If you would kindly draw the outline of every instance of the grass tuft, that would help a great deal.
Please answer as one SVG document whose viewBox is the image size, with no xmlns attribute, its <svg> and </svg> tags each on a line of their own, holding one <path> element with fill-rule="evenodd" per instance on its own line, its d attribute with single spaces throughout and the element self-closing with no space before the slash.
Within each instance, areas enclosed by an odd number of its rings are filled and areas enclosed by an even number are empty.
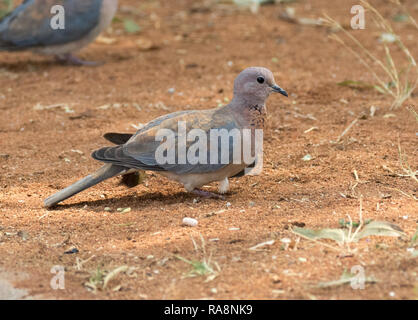
<svg viewBox="0 0 418 320">
<path fill-rule="evenodd" d="M 406 58 L 407 62 L 401 69 L 399 66 L 399 61 L 395 62 L 388 45 L 383 41 L 381 42 L 384 48 L 385 55 L 385 59 L 380 59 L 369 50 L 355 37 L 348 31 L 341 26 L 341 24 L 326 14 L 324 14 L 324 23 L 328 25 L 334 30 L 341 31 L 349 41 L 349 43 L 337 34 L 330 35 L 330 37 L 344 46 L 374 77 L 376 84 L 369 85 L 381 93 L 392 96 L 391 109 L 395 109 L 401 106 L 411 95 L 418 85 L 418 67 L 414 58 L 399 36 L 394 31 L 390 23 L 366 0 L 360 0 L 360 2 L 367 10 L 373 14 L 373 18 L 383 35 L 391 35 L 392 42 L 399 48 Z M 361 83 L 357 81 L 349 81 L 346 83 Z M 395 4 L 400 5 L 399 1 L 394 1 Z"/>
<path fill-rule="evenodd" d="M 189 260 L 185 258 L 178 255 L 174 256 L 178 259 L 190 265 L 192 268 L 186 275 L 186 277 L 205 276 L 216 276 L 220 269 L 219 265 L 215 262 L 212 261 L 212 252 L 208 257 L 206 251 L 206 247 L 204 238 L 200 234 L 201 242 L 201 247 L 199 247 L 195 240 L 192 238 L 193 245 L 196 252 L 201 254 L 201 259 L 197 260 Z"/>
</svg>

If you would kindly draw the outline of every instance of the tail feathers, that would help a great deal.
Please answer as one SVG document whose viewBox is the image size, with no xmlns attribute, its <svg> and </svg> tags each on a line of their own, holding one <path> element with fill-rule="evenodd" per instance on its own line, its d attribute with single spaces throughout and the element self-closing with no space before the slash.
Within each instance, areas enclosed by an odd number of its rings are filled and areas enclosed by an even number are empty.
<svg viewBox="0 0 418 320">
<path fill-rule="evenodd" d="M 132 134 L 118 133 L 106 133 L 104 136 L 105 139 L 117 145 L 121 145 L 126 143 L 133 135 Z"/>
<path fill-rule="evenodd" d="M 65 200 L 80 192 L 97 184 L 103 181 L 118 175 L 126 171 L 126 168 L 119 166 L 108 164 L 106 164 L 93 174 L 91 174 L 70 186 L 47 198 L 44 202 L 44 206 L 48 208 L 54 206 L 60 202 Z"/>
</svg>

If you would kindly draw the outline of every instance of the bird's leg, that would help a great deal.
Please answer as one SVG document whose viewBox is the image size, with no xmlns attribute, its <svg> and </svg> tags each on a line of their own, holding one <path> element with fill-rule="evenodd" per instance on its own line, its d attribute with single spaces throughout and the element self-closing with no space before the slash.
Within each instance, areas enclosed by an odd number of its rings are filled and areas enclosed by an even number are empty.
<svg viewBox="0 0 418 320">
<path fill-rule="evenodd" d="M 90 61 L 86 61 L 79 58 L 71 54 L 64 54 L 62 55 L 56 55 L 56 59 L 60 62 L 62 63 L 80 66 L 97 66 L 103 64 L 102 62 Z"/>
<path fill-rule="evenodd" d="M 221 195 L 207 191 L 199 189 L 195 189 L 191 192 L 194 194 L 204 198 L 211 198 L 216 199 L 225 200 L 225 197 Z"/>
<path fill-rule="evenodd" d="M 219 185 L 218 190 L 220 194 L 224 194 L 228 192 L 229 188 L 229 182 L 228 177 L 226 177 L 221 181 L 220 181 Z"/>
</svg>

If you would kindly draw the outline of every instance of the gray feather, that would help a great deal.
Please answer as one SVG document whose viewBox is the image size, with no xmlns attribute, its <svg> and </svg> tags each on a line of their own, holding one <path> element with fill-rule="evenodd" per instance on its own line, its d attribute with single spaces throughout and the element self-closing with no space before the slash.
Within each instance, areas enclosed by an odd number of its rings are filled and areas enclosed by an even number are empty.
<svg viewBox="0 0 418 320">
<path fill-rule="evenodd" d="M 96 173 L 89 175 L 77 182 L 70 186 L 47 198 L 44 202 L 44 207 L 52 207 L 60 202 L 65 200 L 80 192 L 97 184 L 103 181 L 118 175 L 126 171 L 126 168 L 118 166 L 112 165 L 107 164 L 100 168 Z"/>
</svg>

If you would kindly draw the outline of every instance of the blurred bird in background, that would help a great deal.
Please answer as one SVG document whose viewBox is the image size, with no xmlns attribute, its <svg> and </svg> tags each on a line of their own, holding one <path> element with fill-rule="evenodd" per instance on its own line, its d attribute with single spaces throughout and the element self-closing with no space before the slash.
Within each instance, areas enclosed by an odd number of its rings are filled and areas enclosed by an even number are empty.
<svg viewBox="0 0 418 320">
<path fill-rule="evenodd" d="M 61 62 L 78 65 L 95 65 L 99 63 L 80 59 L 73 55 L 89 44 L 104 30 L 110 25 L 118 7 L 118 0 L 26 0 L 0 21 L 0 50 L 7 51 L 19 51 L 30 50 L 40 54 L 53 55 Z"/>
</svg>

